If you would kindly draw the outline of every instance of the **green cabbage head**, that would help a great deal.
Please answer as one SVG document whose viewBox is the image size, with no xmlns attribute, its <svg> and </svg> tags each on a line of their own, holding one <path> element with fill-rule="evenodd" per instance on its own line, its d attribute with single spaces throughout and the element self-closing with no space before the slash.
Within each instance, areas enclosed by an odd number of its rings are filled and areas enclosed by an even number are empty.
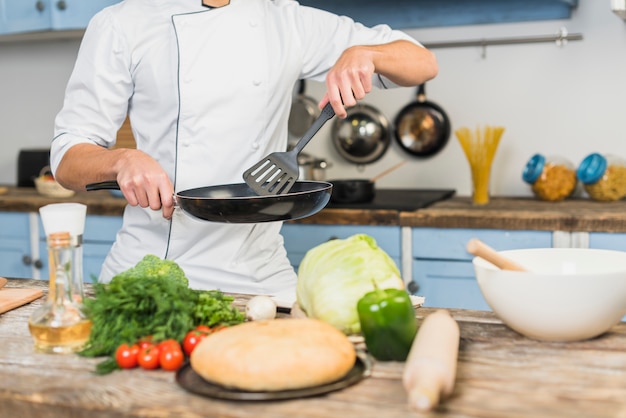
<svg viewBox="0 0 626 418">
<path fill-rule="evenodd" d="M 377 246 L 375 239 L 365 234 L 357 234 L 345 239 L 330 240 L 311 249 L 306 253 L 299 267 L 296 293 L 298 305 L 307 316 L 325 321 L 348 335 L 360 333 L 360 325 L 357 310 L 357 302 L 363 296 L 374 289 L 374 282 L 379 289 L 394 288 L 403 289 L 405 285 L 396 264 L 386 252 Z"/>
</svg>

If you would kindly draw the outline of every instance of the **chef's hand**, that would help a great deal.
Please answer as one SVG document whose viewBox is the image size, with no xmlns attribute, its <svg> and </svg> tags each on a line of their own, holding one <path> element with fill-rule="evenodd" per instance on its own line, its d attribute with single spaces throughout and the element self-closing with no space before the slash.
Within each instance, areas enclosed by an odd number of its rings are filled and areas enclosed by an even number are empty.
<svg viewBox="0 0 626 418">
<path fill-rule="evenodd" d="M 367 47 L 359 46 L 354 46 L 345 50 L 335 64 L 330 70 L 326 78 L 326 86 L 327 90 L 319 105 L 321 109 L 330 101 L 336 115 L 340 118 L 345 118 L 347 114 L 346 108 L 356 105 L 357 101 L 363 99 L 372 89 L 372 77 L 375 70 L 374 61 L 374 56 L 375 52 Z"/>
<path fill-rule="evenodd" d="M 156 160 L 143 152 L 138 150 L 132 150 L 132 163 L 124 164 L 117 173 L 117 181 L 126 199 L 130 205 L 145 208 L 149 207 L 153 210 L 162 210 L 163 217 L 167 219 L 171 219 L 174 209 L 173 186 L 169 178 L 166 173 Z"/>
<path fill-rule="evenodd" d="M 372 90 L 372 78 L 375 73 L 383 76 L 397 85 L 406 87 L 419 85 L 435 77 L 438 71 L 437 61 L 433 53 L 421 46 L 406 40 L 398 40 L 386 44 L 353 46 L 344 51 L 327 75 L 326 83 L 327 91 L 319 104 L 322 109 L 329 101 L 339 118 L 345 118 L 347 114 L 345 108 L 353 106 Z"/>
</svg>

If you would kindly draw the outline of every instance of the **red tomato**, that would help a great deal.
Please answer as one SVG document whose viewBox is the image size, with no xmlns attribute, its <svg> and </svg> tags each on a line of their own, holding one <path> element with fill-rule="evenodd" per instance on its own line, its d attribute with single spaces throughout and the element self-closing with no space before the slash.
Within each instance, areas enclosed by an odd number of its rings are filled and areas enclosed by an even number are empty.
<svg viewBox="0 0 626 418">
<path fill-rule="evenodd" d="M 184 357 L 182 350 L 178 342 L 174 341 L 175 342 L 164 346 L 160 351 L 159 358 L 159 362 L 162 369 L 170 371 L 174 371 L 178 369 L 183 363 Z"/>
<path fill-rule="evenodd" d="M 197 330 L 192 330 L 187 333 L 183 341 L 183 348 L 184 352 L 188 357 L 192 353 L 195 348 L 208 334 L 204 332 L 201 332 Z"/>
<path fill-rule="evenodd" d="M 197 326 L 196 326 L 195 330 L 201 333 L 209 334 L 213 332 L 213 330 L 209 327 L 205 325 L 199 325 Z"/>
<path fill-rule="evenodd" d="M 140 349 L 146 348 L 146 347 L 154 345 L 154 343 L 152 340 L 152 336 L 148 336 L 141 338 L 138 343 Z"/>
<path fill-rule="evenodd" d="M 176 346 L 180 348 L 180 345 L 176 340 L 172 339 L 168 339 L 158 343 L 158 346 L 161 351 L 170 346 Z"/>
<path fill-rule="evenodd" d="M 160 351 L 158 346 L 151 345 L 140 349 L 138 356 L 138 363 L 142 368 L 147 369 L 154 369 L 158 368 L 160 364 L 159 359 Z"/>
<path fill-rule="evenodd" d="M 126 344 L 121 344 L 117 349 L 115 354 L 115 358 L 118 366 L 124 369 L 128 369 L 137 367 L 138 363 L 138 354 L 140 349 L 137 344 L 130 345 Z"/>
</svg>

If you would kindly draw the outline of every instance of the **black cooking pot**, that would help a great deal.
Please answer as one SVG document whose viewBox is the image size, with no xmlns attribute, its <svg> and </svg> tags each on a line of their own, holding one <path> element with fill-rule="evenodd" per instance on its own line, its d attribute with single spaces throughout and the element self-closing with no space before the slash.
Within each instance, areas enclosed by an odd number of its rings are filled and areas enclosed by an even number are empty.
<svg viewBox="0 0 626 418">
<path fill-rule="evenodd" d="M 375 184 L 373 181 L 366 179 L 348 179 L 346 180 L 334 180 L 330 181 L 333 185 L 333 189 L 330 200 L 337 203 L 364 203 L 371 202 L 375 196 Z"/>
</svg>

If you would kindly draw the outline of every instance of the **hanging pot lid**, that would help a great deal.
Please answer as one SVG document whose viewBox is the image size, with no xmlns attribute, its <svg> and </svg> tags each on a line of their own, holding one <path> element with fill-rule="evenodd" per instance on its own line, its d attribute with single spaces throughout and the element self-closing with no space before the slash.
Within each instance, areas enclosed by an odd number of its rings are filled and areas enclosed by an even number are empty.
<svg viewBox="0 0 626 418">
<path fill-rule="evenodd" d="M 332 128 L 332 141 L 339 154 L 348 161 L 357 164 L 369 164 L 379 159 L 386 153 L 391 141 L 391 134 L 388 120 L 378 109 L 366 104 L 358 104 L 347 109 L 347 117 L 343 119 L 335 119 Z"/>
</svg>

